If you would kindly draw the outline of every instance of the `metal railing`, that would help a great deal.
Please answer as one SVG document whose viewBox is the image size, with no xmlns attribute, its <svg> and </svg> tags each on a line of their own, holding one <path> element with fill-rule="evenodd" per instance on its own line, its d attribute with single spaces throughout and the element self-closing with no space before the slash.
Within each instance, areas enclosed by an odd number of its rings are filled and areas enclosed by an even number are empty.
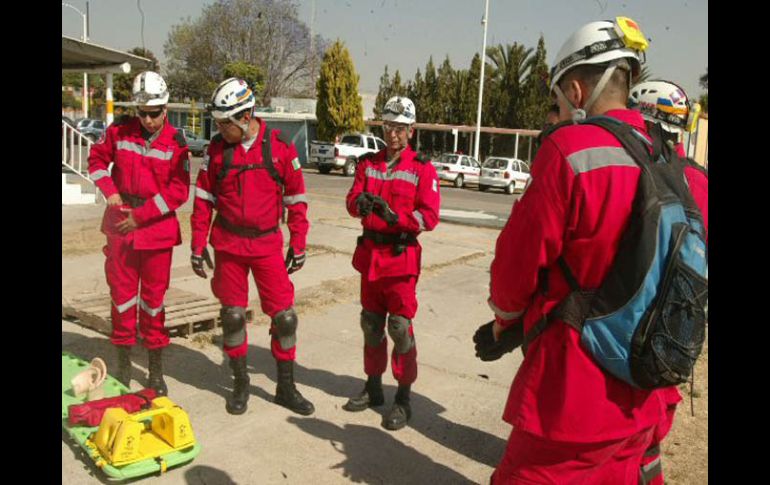
<svg viewBox="0 0 770 485">
<path fill-rule="evenodd" d="M 87 171 L 88 165 L 88 158 L 93 142 L 85 135 L 62 120 L 62 166 L 66 167 L 93 186 L 95 191 L 97 200 L 103 200 L 102 192 L 96 188 Z"/>
</svg>

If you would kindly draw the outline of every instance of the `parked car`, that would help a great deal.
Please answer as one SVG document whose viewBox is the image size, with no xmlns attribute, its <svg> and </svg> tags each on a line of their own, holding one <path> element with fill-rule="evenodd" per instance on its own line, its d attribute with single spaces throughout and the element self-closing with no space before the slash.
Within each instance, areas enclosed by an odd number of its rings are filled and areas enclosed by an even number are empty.
<svg viewBox="0 0 770 485">
<path fill-rule="evenodd" d="M 435 168 L 440 179 L 452 182 L 456 188 L 462 188 L 466 183 L 470 182 L 476 184 L 479 182 L 481 167 L 479 163 L 472 157 L 465 155 L 445 153 L 431 163 Z"/>
<path fill-rule="evenodd" d="M 377 152 L 385 148 L 385 141 L 371 134 L 347 134 L 342 137 L 339 143 L 335 144 L 315 140 L 310 142 L 309 163 L 316 163 L 320 173 L 327 174 L 333 169 L 342 169 L 345 176 L 353 176 L 360 156 L 366 153 Z"/>
<path fill-rule="evenodd" d="M 105 121 L 93 119 L 81 119 L 77 125 L 77 129 L 85 136 L 93 142 L 95 142 L 101 138 L 106 129 Z"/>
<path fill-rule="evenodd" d="M 492 156 L 488 158 L 483 164 L 479 181 L 479 190 L 484 191 L 491 187 L 497 188 L 501 188 L 508 194 L 513 194 L 516 189 L 524 189 L 530 177 L 530 169 L 527 163 L 518 159 Z"/>
<path fill-rule="evenodd" d="M 199 136 L 192 131 L 184 128 L 178 129 L 178 130 L 182 131 L 190 151 L 194 156 L 203 156 L 206 152 L 211 141 Z"/>
</svg>

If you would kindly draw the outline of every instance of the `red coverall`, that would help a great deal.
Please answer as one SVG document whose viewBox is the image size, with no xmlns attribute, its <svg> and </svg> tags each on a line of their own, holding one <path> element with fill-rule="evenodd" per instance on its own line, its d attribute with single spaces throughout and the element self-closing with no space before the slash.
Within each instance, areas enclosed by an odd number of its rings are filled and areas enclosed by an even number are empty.
<svg viewBox="0 0 770 485">
<path fill-rule="evenodd" d="M 346 204 L 349 214 L 354 217 L 360 217 L 356 203 L 357 198 L 364 192 L 380 196 L 398 216 L 398 223 L 392 227 L 376 214 L 372 213 L 363 218 L 361 222 L 364 229 L 389 234 L 407 233 L 416 235 L 423 231 L 433 230 L 439 221 L 440 198 L 438 177 L 435 169 L 429 161 L 422 162 L 414 158 L 418 155 L 408 145 L 402 152 L 399 160 L 391 170 L 387 169 L 387 150 L 382 150 L 369 159 L 365 159 L 358 163 L 354 182 L 347 195 Z M 353 267 L 361 273 L 361 304 L 364 309 L 382 316 L 388 314 L 399 315 L 411 321 L 417 312 L 416 285 L 420 272 L 422 250 L 420 244 L 410 245 L 398 256 L 394 255 L 392 244 L 377 244 L 369 239 L 363 239 L 356 249 L 352 261 Z M 416 344 L 405 354 L 397 354 L 394 347 L 391 360 L 393 375 L 399 384 L 408 385 L 417 379 Z M 387 338 L 377 347 L 364 346 L 364 370 L 367 375 L 382 375 L 387 367 Z M 413 339 L 414 331 L 410 324 L 409 333 Z"/>
<path fill-rule="evenodd" d="M 172 251 L 173 246 L 181 244 L 181 233 L 175 210 L 188 199 L 190 182 L 189 171 L 188 148 L 177 141 L 177 130 L 166 122 L 161 129 L 147 140 L 143 138 L 139 118 L 123 118 L 109 126 L 102 140 L 91 147 L 88 171 L 91 178 L 106 198 L 119 192 L 125 205 L 106 208 L 101 229 L 107 238 L 105 271 L 111 294 L 112 344 L 132 347 L 136 340 L 137 305 L 139 309 L 139 324 L 144 346 L 150 350 L 166 347 L 169 343 L 168 332 L 164 327 L 165 317 L 163 299 L 169 285 Z M 117 230 L 116 224 L 127 217 L 120 209 L 131 208 L 139 228 L 124 235 Z M 114 162 L 111 173 L 107 169 Z"/>
<path fill-rule="evenodd" d="M 636 164 L 612 134 L 597 126 L 577 125 L 560 129 L 544 139 L 533 166 L 531 183 L 524 195 L 514 204 L 510 218 L 497 240 L 495 258 L 491 266 L 490 303 L 499 323 L 505 326 L 523 316 L 525 333 L 545 314 L 551 311 L 571 290 L 556 262 L 562 254 L 581 287 L 598 287 L 609 269 L 630 214 L 640 172 Z M 493 483 L 550 483 L 632 484 L 638 483 L 642 456 L 650 445 L 657 430 L 664 431 L 667 410 L 677 389 L 638 390 L 602 371 L 582 347 L 578 333 L 568 325 L 556 322 L 530 344 L 525 358 L 512 384 L 503 418 L 514 427 L 504 456 L 493 476 Z M 645 122 L 637 111 L 609 110 L 606 115 L 622 120 L 645 134 Z M 542 268 L 550 269 L 547 296 L 538 290 L 538 274 Z"/>
<path fill-rule="evenodd" d="M 262 164 L 262 146 L 266 125 L 260 118 L 260 128 L 256 139 L 247 153 L 239 142 L 233 153 L 232 167 L 220 184 L 216 179 L 223 166 L 224 140 L 215 138 L 209 146 L 208 153 L 197 179 L 193 213 L 191 218 L 193 254 L 200 254 L 206 246 L 210 226 L 211 230 L 210 244 L 215 248 L 215 269 L 211 284 L 213 293 L 224 306 L 248 307 L 248 274 L 251 269 L 257 287 L 263 312 L 272 318 L 279 312 L 292 307 L 294 303 L 294 287 L 288 276 L 283 257 L 283 235 L 279 226 L 284 205 L 288 213 L 287 223 L 290 231 L 290 245 L 296 253 L 304 252 L 309 225 L 304 181 L 294 145 L 286 143 L 279 138 L 280 130 L 271 130 L 271 148 L 274 165 L 284 183 L 284 194 L 264 167 L 239 171 L 239 167 L 251 164 Z M 267 232 L 259 237 L 247 237 L 233 233 L 216 222 L 211 228 L 212 210 L 217 209 L 217 216 L 236 226 L 256 229 Z M 282 349 L 277 339 L 273 338 L 271 342 L 272 355 L 279 361 L 295 361 L 296 346 L 286 350 Z M 233 359 L 246 356 L 248 345 L 247 338 L 241 345 L 224 348 L 226 354 Z"/>
</svg>

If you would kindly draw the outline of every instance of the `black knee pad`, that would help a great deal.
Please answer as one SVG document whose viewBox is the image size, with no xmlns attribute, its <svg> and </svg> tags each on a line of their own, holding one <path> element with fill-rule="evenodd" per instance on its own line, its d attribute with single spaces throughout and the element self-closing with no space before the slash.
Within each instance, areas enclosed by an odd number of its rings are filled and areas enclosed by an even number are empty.
<svg viewBox="0 0 770 485">
<path fill-rule="evenodd" d="M 293 307 L 276 314 L 273 318 L 274 333 L 272 338 L 277 338 L 282 349 L 286 350 L 290 349 L 296 345 L 296 331 L 298 324 L 298 319 Z"/>
<path fill-rule="evenodd" d="M 229 347 L 235 347 L 244 343 L 246 338 L 246 309 L 242 307 L 228 306 L 223 306 L 220 311 L 220 315 L 222 322 L 224 344 Z"/>
<path fill-rule="evenodd" d="M 409 329 L 411 325 L 411 320 L 399 315 L 390 314 L 388 318 L 388 333 L 393 340 L 396 353 L 403 354 L 407 353 L 414 347 L 414 339 L 409 333 Z"/>
<path fill-rule="evenodd" d="M 384 336 L 385 316 L 372 312 L 362 309 L 360 323 L 364 336 L 365 346 L 376 347 L 380 345 Z"/>
</svg>

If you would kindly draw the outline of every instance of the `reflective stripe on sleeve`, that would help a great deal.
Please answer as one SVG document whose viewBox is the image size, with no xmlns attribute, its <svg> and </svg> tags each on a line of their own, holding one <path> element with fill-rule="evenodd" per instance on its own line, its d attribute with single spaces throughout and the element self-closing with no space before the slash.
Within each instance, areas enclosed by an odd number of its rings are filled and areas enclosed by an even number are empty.
<svg viewBox="0 0 770 485">
<path fill-rule="evenodd" d="M 160 211 L 162 215 L 164 215 L 170 212 L 170 211 L 165 201 L 161 195 L 160 194 L 156 194 L 153 198 L 153 200 Z"/>
<path fill-rule="evenodd" d="M 308 200 L 306 194 L 296 194 L 298 195 L 284 196 L 283 199 L 283 203 L 286 205 L 293 205 L 299 203 L 303 203 L 308 204 Z"/>
<path fill-rule="evenodd" d="M 525 311 L 511 312 L 506 312 L 500 309 L 494 304 L 490 298 L 488 301 L 489 306 L 495 314 L 500 317 L 504 320 L 511 320 L 519 317 L 523 315 Z"/>
<path fill-rule="evenodd" d="M 104 170 L 97 170 L 92 173 L 89 174 L 91 180 L 95 182 L 105 177 L 109 177 L 110 173 L 108 171 Z"/>
<path fill-rule="evenodd" d="M 624 148 L 616 147 L 599 147 L 578 151 L 568 156 L 567 159 L 576 175 L 597 169 L 608 167 L 617 166 L 637 167 L 636 163 L 628 154 Z"/>
<path fill-rule="evenodd" d="M 425 228 L 423 216 L 419 211 L 415 210 L 412 215 L 417 219 L 419 226 L 419 230 L 424 232 Z"/>
</svg>

